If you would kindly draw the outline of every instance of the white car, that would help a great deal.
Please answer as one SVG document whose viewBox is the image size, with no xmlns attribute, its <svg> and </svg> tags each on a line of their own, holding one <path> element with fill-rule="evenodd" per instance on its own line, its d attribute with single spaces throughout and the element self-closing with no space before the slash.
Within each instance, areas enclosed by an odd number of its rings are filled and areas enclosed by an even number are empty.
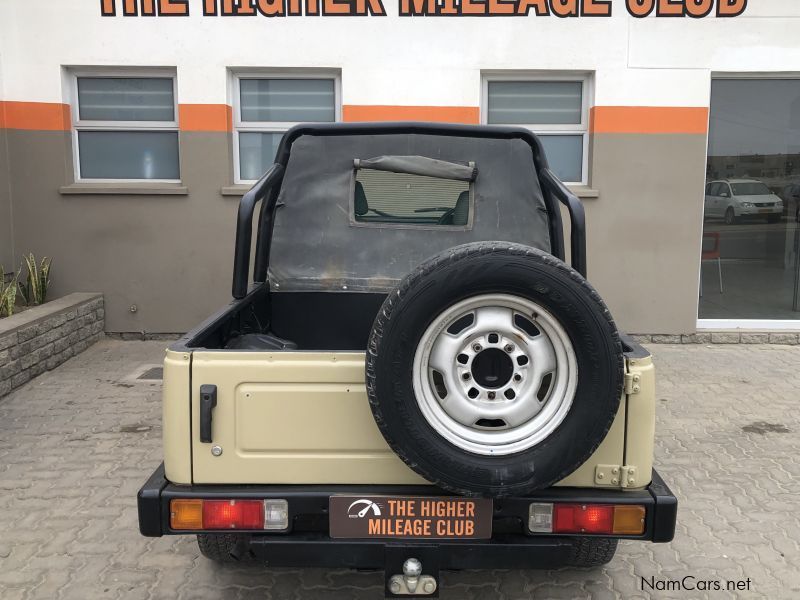
<svg viewBox="0 0 800 600">
<path fill-rule="evenodd" d="M 783 201 L 777 196 L 762 182 L 750 179 L 731 179 L 710 182 L 706 185 L 704 206 L 705 218 L 723 218 L 726 224 L 733 224 L 745 217 L 765 216 L 770 223 L 775 223 L 781 220 L 783 212 Z"/>
</svg>

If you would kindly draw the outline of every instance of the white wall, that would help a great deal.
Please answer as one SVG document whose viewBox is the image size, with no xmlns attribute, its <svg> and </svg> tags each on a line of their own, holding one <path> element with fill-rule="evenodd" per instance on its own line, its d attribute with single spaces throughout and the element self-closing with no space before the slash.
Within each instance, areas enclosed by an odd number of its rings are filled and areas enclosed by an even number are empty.
<svg viewBox="0 0 800 600">
<path fill-rule="evenodd" d="M 0 265 L 8 272 L 13 272 L 16 268 L 13 252 L 12 208 L 11 204 L 9 170 L 9 162 L 8 149 L 5 130 L 0 128 Z M 0 53 L 0 98 L 2 98 L 3 83 L 2 56 Z"/>
<path fill-rule="evenodd" d="M 64 102 L 60 71 L 63 65 L 177 66 L 180 103 L 229 103 L 226 68 L 248 66 L 342 68 L 343 104 L 479 106 L 481 70 L 538 69 L 596 71 L 595 101 L 596 105 L 708 106 L 710 71 L 800 71 L 800 2 L 793 0 L 751 0 L 746 15 L 731 19 L 648 18 L 640 20 L 629 17 L 622 0 L 614 0 L 614 17 L 565 19 L 550 17 L 505 18 L 397 18 L 397 0 L 384 0 L 388 17 L 203 17 L 199 0 L 191 0 L 192 17 L 157 18 L 101 17 L 98 0 L 0 1 L 0 58 L 5 76 L 4 100 Z"/>
</svg>

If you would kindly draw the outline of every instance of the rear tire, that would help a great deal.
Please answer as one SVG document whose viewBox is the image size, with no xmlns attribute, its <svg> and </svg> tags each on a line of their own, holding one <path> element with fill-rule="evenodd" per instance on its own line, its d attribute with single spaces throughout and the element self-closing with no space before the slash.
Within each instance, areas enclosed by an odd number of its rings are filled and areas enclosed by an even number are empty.
<svg viewBox="0 0 800 600">
<path fill-rule="evenodd" d="M 247 549 L 248 536 L 240 534 L 197 534 L 197 540 L 199 549 L 202 555 L 208 559 L 218 563 L 226 564 L 246 562 L 252 560 L 253 557 Z"/>
<path fill-rule="evenodd" d="M 595 567 L 604 565 L 610 562 L 613 558 L 617 549 L 618 544 L 618 540 L 613 538 L 593 538 L 583 537 L 573 539 L 571 553 L 568 565 L 578 567 Z"/>
</svg>

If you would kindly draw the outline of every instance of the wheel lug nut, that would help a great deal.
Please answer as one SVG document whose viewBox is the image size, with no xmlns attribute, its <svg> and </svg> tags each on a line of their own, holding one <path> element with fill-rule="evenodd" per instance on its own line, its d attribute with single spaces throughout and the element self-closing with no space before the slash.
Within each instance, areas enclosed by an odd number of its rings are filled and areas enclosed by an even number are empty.
<svg viewBox="0 0 800 600">
<path fill-rule="evenodd" d="M 510 353 L 514 351 L 514 346 L 511 344 L 507 344 L 504 348 L 507 353 Z"/>
<path fill-rule="evenodd" d="M 491 391 L 493 392 L 488 392 L 488 397 L 490 400 L 494 400 L 496 396 L 495 392 Z"/>
<path fill-rule="evenodd" d="M 482 350 L 482 346 L 479 344 L 474 344 L 472 347 L 475 352 L 479 352 Z"/>
<path fill-rule="evenodd" d="M 514 377 L 514 381 L 521 381 L 522 377 L 520 374 L 515 374 Z"/>
<path fill-rule="evenodd" d="M 462 374 L 462 379 L 467 380 L 469 380 L 471 377 L 470 373 L 466 372 Z"/>
</svg>

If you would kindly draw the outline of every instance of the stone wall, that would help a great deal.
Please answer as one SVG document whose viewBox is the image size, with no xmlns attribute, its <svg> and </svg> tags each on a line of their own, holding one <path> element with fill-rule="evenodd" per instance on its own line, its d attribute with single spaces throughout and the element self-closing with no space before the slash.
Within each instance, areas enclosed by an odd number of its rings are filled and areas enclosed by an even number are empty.
<svg viewBox="0 0 800 600">
<path fill-rule="evenodd" d="M 38 375 L 57 366 L 86 349 L 104 335 L 105 315 L 103 295 L 94 293 L 75 293 L 0 320 L 0 398 Z"/>
</svg>

